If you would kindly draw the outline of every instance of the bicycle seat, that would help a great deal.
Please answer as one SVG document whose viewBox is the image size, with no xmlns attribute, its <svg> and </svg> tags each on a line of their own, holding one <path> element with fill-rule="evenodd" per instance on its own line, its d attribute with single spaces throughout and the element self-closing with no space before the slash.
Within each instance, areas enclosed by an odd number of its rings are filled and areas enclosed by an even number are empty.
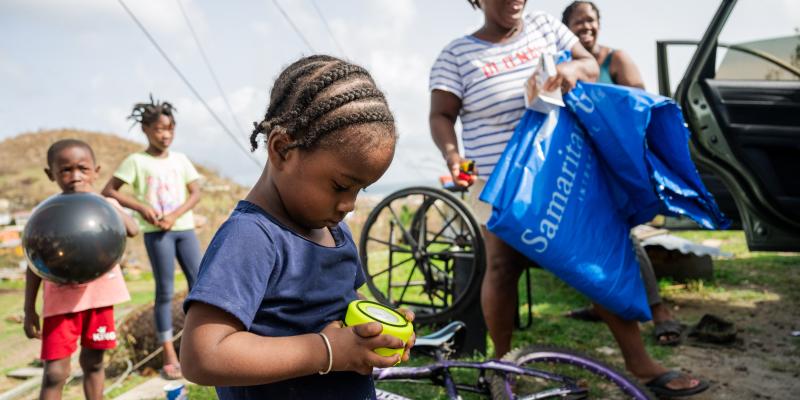
<svg viewBox="0 0 800 400">
<path fill-rule="evenodd" d="M 414 347 L 426 347 L 439 348 L 445 343 L 449 342 L 457 332 L 467 327 L 462 321 L 454 321 L 437 331 L 427 335 L 417 338 Z"/>
</svg>

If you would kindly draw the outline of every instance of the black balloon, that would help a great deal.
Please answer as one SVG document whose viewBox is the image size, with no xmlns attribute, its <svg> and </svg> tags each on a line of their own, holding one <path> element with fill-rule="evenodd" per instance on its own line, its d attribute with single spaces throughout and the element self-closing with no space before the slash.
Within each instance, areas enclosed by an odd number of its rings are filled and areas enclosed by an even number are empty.
<svg viewBox="0 0 800 400">
<path fill-rule="evenodd" d="M 92 193 L 73 193 L 54 196 L 41 203 L 35 210 L 25 226 L 22 239 L 24 251 L 33 271 L 44 279 L 63 284 L 85 283 L 101 276 L 119 262 L 124 252 L 126 240 L 126 231 L 124 223 L 113 206 L 100 196 Z"/>
</svg>

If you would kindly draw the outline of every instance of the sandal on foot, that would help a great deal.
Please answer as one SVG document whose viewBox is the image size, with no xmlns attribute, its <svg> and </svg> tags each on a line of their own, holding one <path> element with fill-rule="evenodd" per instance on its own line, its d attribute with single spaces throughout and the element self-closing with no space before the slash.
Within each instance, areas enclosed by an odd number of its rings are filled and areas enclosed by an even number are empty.
<svg viewBox="0 0 800 400">
<path fill-rule="evenodd" d="M 588 307 L 569 311 L 563 316 L 570 318 L 583 321 L 590 322 L 599 322 L 603 320 L 600 317 L 591 306 Z"/>
<path fill-rule="evenodd" d="M 682 340 L 682 334 L 686 326 L 675 320 L 667 320 L 655 324 L 653 331 L 653 335 L 657 344 L 667 346 L 675 346 L 680 344 Z"/>
<path fill-rule="evenodd" d="M 686 375 L 674 370 L 663 373 L 645 384 L 648 389 L 657 396 L 662 397 L 682 397 L 694 395 L 703 392 L 709 388 L 708 382 L 698 379 L 698 384 L 691 388 L 679 389 L 672 389 L 667 386 L 667 384 L 678 378 Z"/>
<path fill-rule="evenodd" d="M 183 377 L 180 365 L 178 364 L 166 364 L 159 373 L 161 377 L 166 380 L 175 380 L 182 379 Z"/>
</svg>

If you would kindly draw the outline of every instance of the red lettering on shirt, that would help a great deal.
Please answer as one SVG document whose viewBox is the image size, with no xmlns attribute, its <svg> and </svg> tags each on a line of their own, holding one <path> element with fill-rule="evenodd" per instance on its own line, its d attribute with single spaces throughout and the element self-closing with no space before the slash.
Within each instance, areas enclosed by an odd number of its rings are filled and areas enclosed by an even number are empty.
<svg viewBox="0 0 800 400">
<path fill-rule="evenodd" d="M 515 65 L 513 56 L 507 56 L 502 59 L 503 63 L 507 70 L 509 70 L 513 69 Z"/>
<path fill-rule="evenodd" d="M 484 73 L 487 78 L 499 73 L 499 70 L 495 62 L 489 62 L 485 63 L 482 69 Z"/>
<path fill-rule="evenodd" d="M 511 55 L 508 55 L 494 61 L 485 61 L 481 69 L 487 79 L 500 73 L 510 71 L 518 67 L 537 60 L 541 54 L 540 50 L 531 46 L 525 48 L 518 51 Z"/>
</svg>

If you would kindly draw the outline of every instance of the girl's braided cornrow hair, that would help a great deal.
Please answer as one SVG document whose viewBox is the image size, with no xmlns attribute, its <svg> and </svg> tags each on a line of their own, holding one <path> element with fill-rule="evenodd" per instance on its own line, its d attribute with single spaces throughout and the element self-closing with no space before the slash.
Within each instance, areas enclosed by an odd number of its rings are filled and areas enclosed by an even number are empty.
<svg viewBox="0 0 800 400">
<path fill-rule="evenodd" d="M 384 123 L 388 129 L 383 131 L 394 133 L 394 120 L 382 92 L 377 88 L 368 71 L 361 67 L 329 56 L 316 55 L 304 58 L 290 65 L 278 77 L 271 92 L 269 106 L 263 120 L 254 124 L 254 130 L 250 137 L 252 151 L 258 147 L 257 137 L 262 133 L 267 139 L 273 131 L 280 129 L 288 134 L 293 140 L 292 144 L 284 150 L 299 148 L 310 149 L 325 135 L 351 125 L 370 123 Z M 345 105 L 360 102 L 371 105 L 368 109 L 356 108 L 344 115 L 336 115 L 331 118 L 325 118 Z M 357 80 L 364 81 L 332 96 L 326 89 L 350 82 Z"/>
<path fill-rule="evenodd" d="M 149 125 L 157 121 L 161 115 L 166 115 L 171 120 L 172 124 L 175 124 L 174 113 L 178 110 L 170 103 L 165 101 L 163 102 L 154 100 L 152 94 L 149 95 L 150 101 L 149 103 L 136 103 L 127 119 L 134 120 L 134 125 L 137 123 L 144 125 Z"/>
</svg>

